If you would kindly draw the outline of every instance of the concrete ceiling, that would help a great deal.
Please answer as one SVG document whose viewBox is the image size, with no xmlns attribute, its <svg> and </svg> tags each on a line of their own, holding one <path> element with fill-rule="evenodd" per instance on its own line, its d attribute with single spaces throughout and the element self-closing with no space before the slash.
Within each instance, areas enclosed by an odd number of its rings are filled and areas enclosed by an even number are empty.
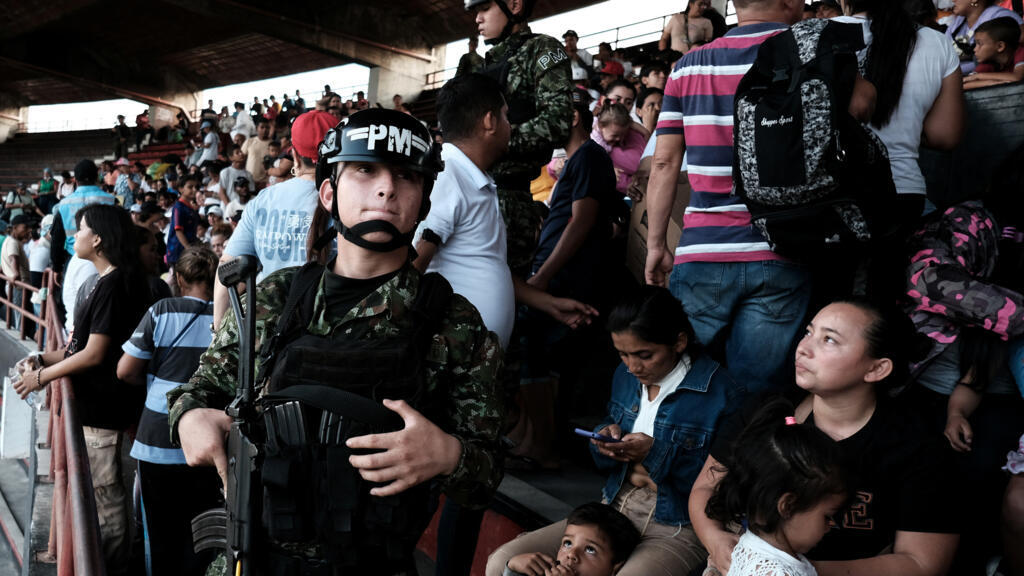
<svg viewBox="0 0 1024 576">
<path fill-rule="evenodd" d="M 167 102 L 174 94 L 191 93 L 207 88 L 262 79 L 355 62 L 370 66 L 384 65 L 397 58 L 431 60 L 430 48 L 474 34 L 473 16 L 463 10 L 464 0 L 335 1 L 281 0 L 54 0 L 43 2 L 0 0 L 0 13 L 6 16 L 0 24 L 0 108 L 127 97 L 152 103 Z M 533 17 L 538 18 L 585 6 L 599 0 L 539 0 Z"/>
</svg>

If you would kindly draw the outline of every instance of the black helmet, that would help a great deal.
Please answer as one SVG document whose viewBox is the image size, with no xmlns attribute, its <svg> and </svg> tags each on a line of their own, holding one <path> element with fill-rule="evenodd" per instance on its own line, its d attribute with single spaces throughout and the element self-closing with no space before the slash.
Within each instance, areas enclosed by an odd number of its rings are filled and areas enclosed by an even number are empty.
<svg viewBox="0 0 1024 576">
<path fill-rule="evenodd" d="M 350 228 L 342 223 L 337 208 L 337 195 L 343 192 L 337 189 L 335 164 L 342 162 L 363 162 L 382 163 L 404 167 L 423 175 L 423 196 L 418 217 L 421 221 L 430 210 L 429 196 L 437 175 L 443 168 L 439 146 L 435 144 L 427 128 L 410 115 L 394 110 L 378 108 L 356 112 L 327 132 L 318 149 L 317 172 L 317 186 L 329 178 L 336 192 L 331 211 L 335 229 L 351 242 L 368 249 L 385 252 L 391 251 L 410 242 L 414 231 L 402 234 L 387 221 L 365 221 Z M 393 239 L 384 243 L 368 242 L 361 237 L 365 234 L 383 230 L 389 232 Z"/>
</svg>

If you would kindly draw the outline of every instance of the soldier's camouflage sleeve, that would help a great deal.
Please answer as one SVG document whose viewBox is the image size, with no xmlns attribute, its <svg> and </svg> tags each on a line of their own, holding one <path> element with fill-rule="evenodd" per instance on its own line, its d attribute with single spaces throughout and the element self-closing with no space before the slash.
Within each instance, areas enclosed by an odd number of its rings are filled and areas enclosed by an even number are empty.
<svg viewBox="0 0 1024 576">
<path fill-rule="evenodd" d="M 449 398 L 450 429 L 462 444 L 462 455 L 454 472 L 443 480 L 442 487 L 448 497 L 462 505 L 470 507 L 483 507 L 487 505 L 501 482 L 503 470 L 499 440 L 504 416 L 499 382 L 502 360 L 502 352 L 495 334 L 486 330 L 477 310 L 462 296 L 454 295 L 448 316 L 440 331 L 440 339 L 435 339 L 435 347 L 444 348 L 440 352 L 446 356 L 446 374 L 438 376 L 449 378 L 446 386 Z"/>
<path fill-rule="evenodd" d="M 568 139 L 573 119 L 571 69 L 569 59 L 560 43 L 549 36 L 537 35 L 522 46 L 529 73 L 536 81 L 533 97 L 537 113 L 535 117 L 513 127 L 509 148 L 518 156 L 529 156 L 537 152 L 563 147 Z M 510 78 L 510 88 L 514 89 L 513 82 Z"/>
<path fill-rule="evenodd" d="M 182 415 L 189 410 L 196 408 L 226 408 L 236 395 L 239 354 L 239 329 L 233 310 L 229 307 L 208 349 L 201 356 L 198 369 L 187 383 L 167 393 L 169 412 L 168 417 L 172 441 L 178 443 L 177 425 Z M 299 268 L 288 268 L 271 274 L 258 285 L 255 300 L 257 318 L 256 324 L 255 347 L 257 353 L 267 330 L 276 327 L 277 319 L 284 304 L 293 275 Z M 255 380 L 259 383 L 259 373 Z"/>
</svg>

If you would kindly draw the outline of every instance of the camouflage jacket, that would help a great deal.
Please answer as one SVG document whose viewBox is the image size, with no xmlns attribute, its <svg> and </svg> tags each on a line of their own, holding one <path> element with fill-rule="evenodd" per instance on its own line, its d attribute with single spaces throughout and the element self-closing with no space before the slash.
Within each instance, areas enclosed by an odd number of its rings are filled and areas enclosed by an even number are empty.
<svg viewBox="0 0 1024 576">
<path fill-rule="evenodd" d="M 477 311 L 464 297 L 455 294 L 427 357 L 427 384 L 433 390 L 443 378 L 447 384 L 449 418 L 437 425 L 460 440 L 463 451 L 456 470 L 441 483 L 448 496 L 467 506 L 484 506 L 496 490 L 503 474 L 498 448 L 503 412 L 497 379 L 501 366 L 501 351 L 495 334 L 487 331 Z M 326 336 L 334 331 L 342 331 L 354 341 L 392 335 L 411 326 L 412 318 L 408 312 L 414 301 L 420 281 L 420 273 L 409 265 L 348 311 L 327 309 L 325 305 L 324 280 L 320 280 L 309 330 L 310 334 Z M 182 414 L 193 408 L 225 408 L 235 396 L 239 355 L 238 326 L 233 312 L 229 308 L 209 348 L 201 357 L 199 367 L 188 383 L 167 393 L 172 440 L 177 441 L 177 426 Z M 263 339 L 274 333 L 294 275 L 300 268 L 286 268 L 270 275 L 258 285 L 255 301 L 257 307 L 255 344 L 258 351 Z M 256 372 L 257 394 L 263 394 L 263 375 Z"/>
<path fill-rule="evenodd" d="M 933 216 L 907 241 L 911 262 L 907 272 L 907 293 L 911 300 L 909 312 L 918 332 L 927 336 L 934 342 L 926 358 L 914 368 L 919 371 L 957 339 L 963 327 L 977 327 L 993 332 L 1005 340 L 1024 333 L 1024 295 L 989 282 L 996 266 L 999 231 L 991 214 L 976 200 L 953 206 L 940 215 Z"/>
<path fill-rule="evenodd" d="M 568 139 L 573 118 L 571 70 L 569 59 L 562 46 L 556 39 L 545 35 L 533 35 L 528 28 L 511 35 L 488 51 L 485 60 L 485 68 L 507 60 L 509 64 L 505 87 L 506 98 L 509 102 L 512 129 L 509 151 L 490 171 L 500 185 L 503 178 L 512 177 L 536 178 L 540 168 L 548 162 L 554 149 L 564 146 Z M 516 117 L 515 111 L 517 99 L 533 109 L 532 115 L 524 120 Z"/>
</svg>

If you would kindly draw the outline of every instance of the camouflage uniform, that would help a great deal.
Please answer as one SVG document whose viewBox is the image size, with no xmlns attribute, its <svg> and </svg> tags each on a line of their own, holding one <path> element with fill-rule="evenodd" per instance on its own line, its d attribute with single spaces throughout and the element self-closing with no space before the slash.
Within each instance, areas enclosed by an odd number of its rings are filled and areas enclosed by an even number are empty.
<svg viewBox="0 0 1024 576">
<path fill-rule="evenodd" d="M 495 379 L 501 367 L 500 347 L 494 334 L 487 331 L 476 309 L 457 293 L 427 355 L 427 386 L 435 390 L 442 379 L 446 382 L 449 419 L 435 424 L 462 442 L 462 455 L 454 472 L 442 481 L 441 486 L 449 498 L 471 507 L 486 506 L 503 476 L 498 447 L 503 410 Z M 407 312 L 414 302 L 421 275 L 408 264 L 394 276 L 348 311 L 327 309 L 325 305 L 324 280 L 320 280 L 309 330 L 311 334 L 324 336 L 339 330 L 354 341 L 391 336 L 410 327 L 412 319 Z M 167 393 L 172 440 L 178 442 L 178 423 L 183 413 L 194 408 L 224 408 L 234 399 L 239 358 L 238 327 L 233 313 L 229 310 L 207 351 L 201 356 L 199 368 L 188 383 Z M 294 275 L 300 268 L 287 268 L 271 274 L 257 286 L 255 346 L 257 350 L 266 336 L 274 332 Z M 264 386 L 257 362 L 257 394 L 262 394 Z"/>
<path fill-rule="evenodd" d="M 573 115 L 571 96 L 572 87 L 570 62 L 560 42 L 549 36 L 531 34 L 528 27 L 521 31 L 514 33 L 488 51 L 485 58 L 485 70 L 508 59 L 508 68 L 505 90 L 512 130 L 509 150 L 492 168 L 491 173 L 497 182 L 499 202 L 507 231 L 508 262 L 513 272 L 525 277 L 529 271 L 539 232 L 540 220 L 535 210 L 529 188 L 530 182 L 538 176 L 541 168 L 549 162 L 554 148 L 562 147 L 568 141 Z"/>
<path fill-rule="evenodd" d="M 995 269 L 998 253 L 999 230 L 992 215 L 978 201 L 968 201 L 949 208 L 940 216 L 932 216 L 908 242 L 911 262 L 907 272 L 907 294 L 911 299 L 909 312 L 918 332 L 929 337 L 934 343 L 925 359 L 914 368 L 916 373 L 958 339 L 961 328 L 971 326 L 991 331 L 1005 340 L 1024 334 L 1024 296 L 989 281 Z"/>
</svg>

